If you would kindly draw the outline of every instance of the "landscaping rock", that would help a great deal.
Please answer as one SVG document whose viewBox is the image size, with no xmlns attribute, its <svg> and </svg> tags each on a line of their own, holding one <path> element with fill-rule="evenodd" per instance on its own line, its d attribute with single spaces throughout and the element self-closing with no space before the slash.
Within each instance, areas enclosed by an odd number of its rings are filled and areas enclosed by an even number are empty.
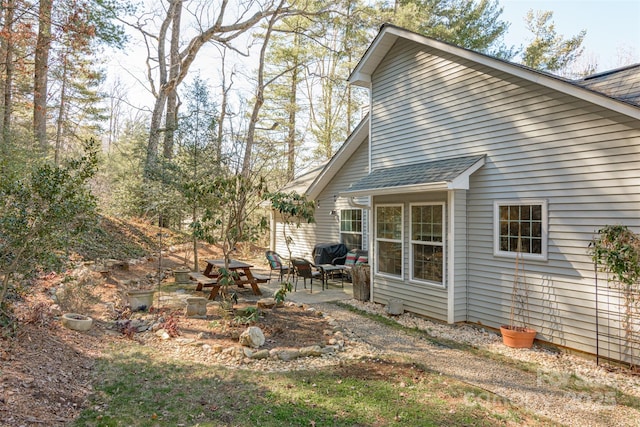
<svg viewBox="0 0 640 427">
<path fill-rule="evenodd" d="M 291 361 L 297 359 L 300 355 L 300 354 L 299 350 L 295 349 L 286 349 L 282 350 L 276 350 L 273 355 L 274 357 L 283 361 Z"/>
<path fill-rule="evenodd" d="M 317 357 L 322 355 L 322 351 L 320 346 L 318 345 L 313 345 L 315 346 L 311 346 L 300 348 L 299 351 L 299 356 L 302 357 Z"/>
<path fill-rule="evenodd" d="M 276 302 L 274 298 L 264 298 L 257 301 L 257 306 L 258 308 L 271 309 L 276 306 Z"/>
<path fill-rule="evenodd" d="M 244 331 L 239 337 L 239 341 L 241 345 L 254 348 L 258 348 L 265 344 L 265 337 L 261 329 L 255 326 L 251 326 Z"/>
<path fill-rule="evenodd" d="M 160 338 L 164 340 L 167 340 L 171 338 L 169 333 L 164 329 L 160 329 L 154 334 Z"/>
<path fill-rule="evenodd" d="M 252 359 L 260 360 L 261 359 L 266 359 L 268 358 L 270 354 L 269 350 L 261 350 L 254 352 L 252 356 Z"/>
</svg>

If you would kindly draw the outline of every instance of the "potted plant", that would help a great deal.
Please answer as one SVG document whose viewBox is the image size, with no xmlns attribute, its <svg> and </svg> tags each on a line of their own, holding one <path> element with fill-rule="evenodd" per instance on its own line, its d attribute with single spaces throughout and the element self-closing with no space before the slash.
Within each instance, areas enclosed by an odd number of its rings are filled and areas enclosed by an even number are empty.
<svg viewBox="0 0 640 427">
<path fill-rule="evenodd" d="M 97 279 L 93 273 L 86 267 L 82 267 L 71 272 L 62 282 L 55 292 L 55 300 L 63 314 L 61 318 L 62 325 L 70 329 L 81 331 L 86 331 L 91 328 L 93 321 L 91 317 L 79 313 L 86 313 L 90 306 L 98 301 L 98 297 L 94 295 L 93 291 L 100 284 L 103 279 Z"/>
<path fill-rule="evenodd" d="M 516 348 L 531 348 L 537 332 L 529 326 L 530 322 L 528 300 L 528 283 L 524 271 L 524 263 L 522 258 L 521 245 L 521 240 L 518 236 L 518 249 L 516 252 L 514 277 L 511 296 L 511 302 L 509 324 L 500 326 L 500 329 L 504 344 L 509 347 Z"/>
</svg>

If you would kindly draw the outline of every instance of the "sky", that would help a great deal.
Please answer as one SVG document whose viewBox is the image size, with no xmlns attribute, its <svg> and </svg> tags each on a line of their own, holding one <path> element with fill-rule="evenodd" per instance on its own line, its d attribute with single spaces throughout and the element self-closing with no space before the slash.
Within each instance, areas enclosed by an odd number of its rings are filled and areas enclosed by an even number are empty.
<svg viewBox="0 0 640 427">
<path fill-rule="evenodd" d="M 506 46 L 524 46 L 530 41 L 531 34 L 526 30 L 524 18 L 529 9 L 553 11 L 553 19 L 558 34 L 568 37 L 578 34 L 583 28 L 587 33 L 583 44 L 585 48 L 584 55 L 589 64 L 597 64 L 597 72 L 621 67 L 620 52 L 626 51 L 626 63 L 640 63 L 640 0 L 498 0 L 503 10 L 501 20 L 512 23 L 504 39 Z M 153 99 L 149 92 L 142 87 L 141 82 L 145 84 L 144 52 L 138 43 L 137 47 L 131 44 L 124 53 L 116 54 L 110 65 L 114 73 L 126 82 L 132 96 L 132 104 L 149 108 L 153 105 Z M 195 73 L 199 68 L 204 70 L 203 78 L 216 78 L 217 74 L 212 73 L 209 65 L 203 68 L 197 60 L 191 70 Z M 201 57 L 207 57 L 206 52 L 201 52 Z"/>
<path fill-rule="evenodd" d="M 584 55 L 591 61 L 595 59 L 598 71 L 610 70 L 620 66 L 619 54 L 620 50 L 632 53 L 632 63 L 640 63 L 640 0 L 498 0 L 503 9 L 502 19 L 511 23 L 509 31 L 505 37 L 505 42 L 508 46 L 513 45 L 519 46 L 527 43 L 530 33 L 526 30 L 524 18 L 529 9 L 537 10 L 552 11 L 557 33 L 566 37 L 574 36 L 584 29 L 587 33 L 583 43 L 585 48 Z"/>
</svg>

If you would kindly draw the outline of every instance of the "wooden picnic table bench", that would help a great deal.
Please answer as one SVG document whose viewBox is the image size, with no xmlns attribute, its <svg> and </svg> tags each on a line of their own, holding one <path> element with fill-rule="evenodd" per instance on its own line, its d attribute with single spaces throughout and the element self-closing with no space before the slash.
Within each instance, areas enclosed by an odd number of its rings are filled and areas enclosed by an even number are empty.
<svg viewBox="0 0 640 427">
<path fill-rule="evenodd" d="M 234 284 L 239 287 L 244 287 L 243 285 L 248 284 L 250 285 L 255 295 L 263 295 L 257 283 L 265 283 L 269 281 L 268 277 L 259 275 L 254 275 L 251 269 L 253 266 L 249 264 L 234 260 L 230 260 L 228 264 L 228 269 L 237 273 L 238 273 L 238 277 L 235 279 Z M 225 262 L 221 259 L 215 259 L 213 260 L 207 260 L 207 266 L 201 276 L 202 276 L 211 280 L 215 280 L 215 284 L 205 285 L 203 279 L 203 286 L 212 286 L 212 289 L 208 299 L 212 300 L 215 299 L 219 291 L 220 287 L 217 281 L 217 270 L 225 267 Z M 201 291 L 200 281 L 198 281 L 200 289 L 196 289 Z"/>
</svg>

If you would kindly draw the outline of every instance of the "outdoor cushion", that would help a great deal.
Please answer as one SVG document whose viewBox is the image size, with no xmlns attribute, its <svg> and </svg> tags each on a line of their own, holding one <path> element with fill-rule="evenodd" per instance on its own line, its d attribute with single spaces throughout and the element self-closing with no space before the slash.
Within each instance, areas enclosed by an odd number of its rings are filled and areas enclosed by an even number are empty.
<svg viewBox="0 0 640 427">
<path fill-rule="evenodd" d="M 347 252 L 346 259 L 344 265 L 347 266 L 351 266 L 355 264 L 358 257 L 358 256 L 357 252 L 349 252 L 348 254 Z"/>
<path fill-rule="evenodd" d="M 279 269 L 284 266 L 278 254 L 272 252 L 266 254 L 266 257 L 269 262 L 272 269 Z"/>
<path fill-rule="evenodd" d="M 363 264 L 368 264 L 368 256 L 364 255 L 360 255 L 362 256 L 359 256 L 356 262 L 356 265 Z"/>
</svg>

